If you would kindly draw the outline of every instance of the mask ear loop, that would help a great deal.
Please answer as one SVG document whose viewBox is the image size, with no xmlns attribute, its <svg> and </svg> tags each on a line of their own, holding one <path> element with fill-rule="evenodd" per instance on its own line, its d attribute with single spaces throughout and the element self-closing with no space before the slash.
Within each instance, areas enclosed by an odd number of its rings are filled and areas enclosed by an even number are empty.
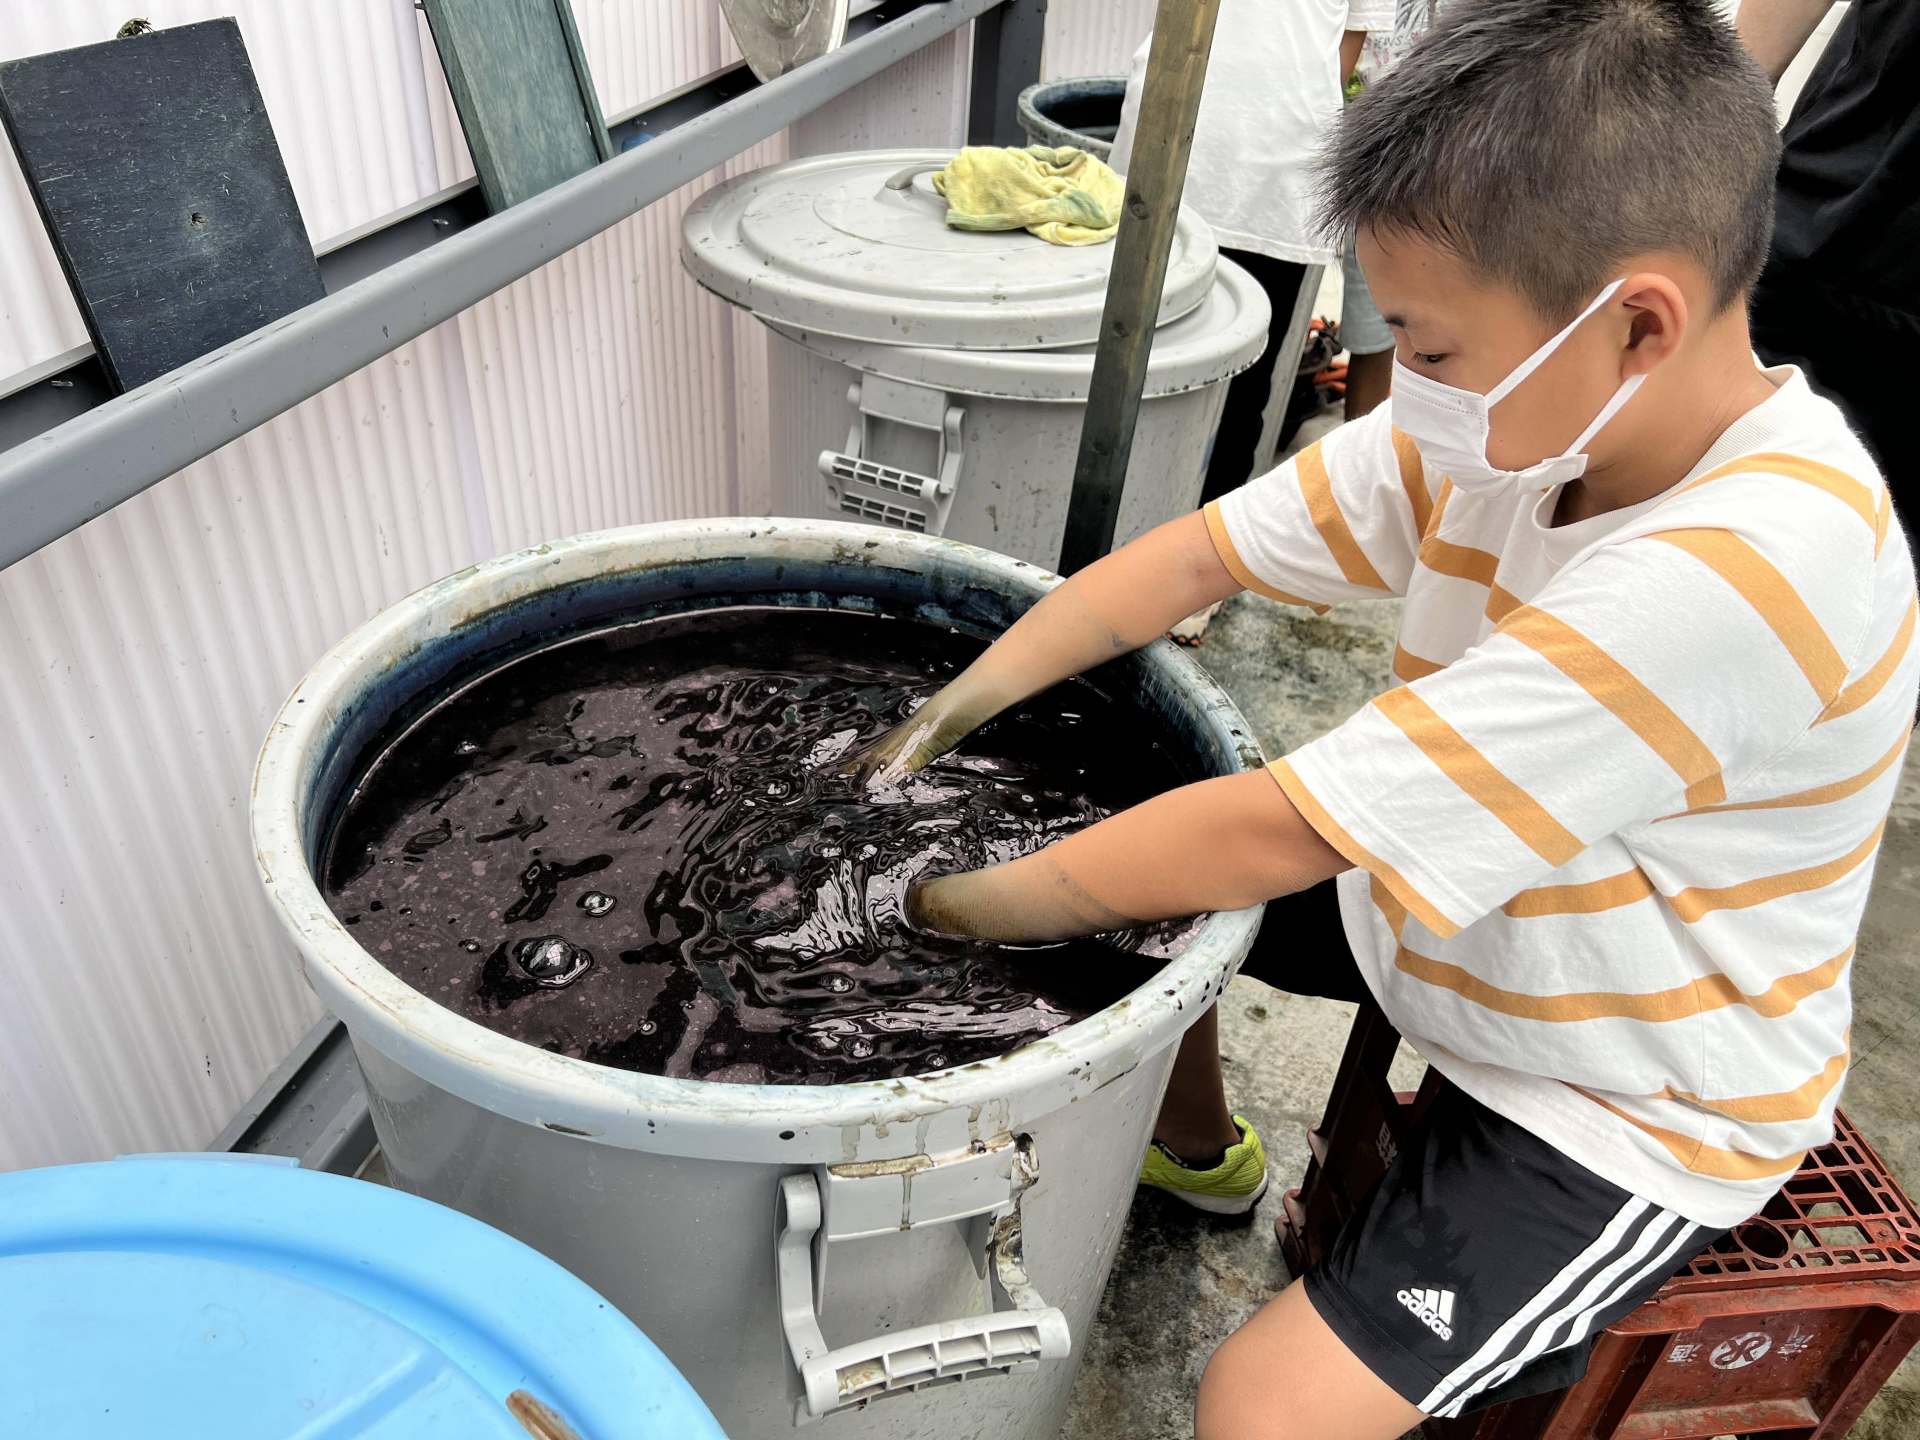
<svg viewBox="0 0 1920 1440">
<path fill-rule="evenodd" d="M 1549 358 L 1581 324 L 1599 310 L 1624 285 L 1624 276 L 1610 284 L 1577 316 L 1518 366 L 1502 381 L 1486 393 L 1485 399 L 1489 408 L 1498 403 L 1522 383 Z"/>
<path fill-rule="evenodd" d="M 1623 383 L 1591 423 L 1573 442 L 1565 454 L 1570 455 L 1582 453 L 1589 442 L 1628 402 L 1647 377 L 1644 372 L 1631 377 Z"/>
</svg>

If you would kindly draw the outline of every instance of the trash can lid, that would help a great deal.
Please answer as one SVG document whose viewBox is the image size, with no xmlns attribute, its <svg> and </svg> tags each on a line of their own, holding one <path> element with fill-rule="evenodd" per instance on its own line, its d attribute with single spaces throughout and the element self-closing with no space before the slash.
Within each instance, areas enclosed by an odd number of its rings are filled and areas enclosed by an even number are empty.
<svg viewBox="0 0 1920 1440">
<path fill-rule="evenodd" d="M 723 1440 L 719 1426 L 670 1363 L 624 1316 L 561 1267 L 480 1222 L 400 1192 L 254 1157 L 157 1156 L 0 1174 L 0 1347 L 11 1381 L 0 1389 L 0 1434 L 214 1440 L 345 1440 L 626 1440 L 630 1437 Z"/>
<path fill-rule="evenodd" d="M 1030 401 L 1086 404 L 1097 346 L 1090 344 L 1046 350 L 1008 351 L 940 349 L 850 341 L 769 322 L 774 331 L 816 354 L 860 371 L 959 394 Z M 1149 399 L 1189 392 L 1225 379 L 1251 366 L 1266 349 L 1273 315 L 1265 291 L 1244 269 L 1222 256 L 1208 297 L 1191 313 L 1163 324 L 1154 336 L 1142 396 Z"/>
<path fill-rule="evenodd" d="M 683 219 L 682 261 L 700 284 L 774 322 L 851 340 L 939 348 L 1014 350 L 1054 348 L 1094 342 L 1098 336 L 1115 245 L 1055 246 L 1022 231 L 982 233 L 951 229 L 945 224 L 946 202 L 932 187 L 931 175 L 953 158 L 950 150 L 893 150 L 827 155 L 752 171 L 713 187 L 692 205 Z M 1200 306 L 1212 285 L 1218 249 L 1210 226 L 1184 206 L 1176 226 L 1159 318 L 1162 325 Z"/>
</svg>

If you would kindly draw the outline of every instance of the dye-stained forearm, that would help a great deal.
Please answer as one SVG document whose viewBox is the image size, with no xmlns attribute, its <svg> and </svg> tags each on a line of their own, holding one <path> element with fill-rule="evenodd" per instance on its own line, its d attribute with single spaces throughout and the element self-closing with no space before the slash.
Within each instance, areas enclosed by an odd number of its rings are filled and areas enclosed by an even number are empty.
<svg viewBox="0 0 1920 1440">
<path fill-rule="evenodd" d="M 1237 909 L 1305 888 L 1349 868 L 1346 860 L 1313 830 L 1267 772 L 1254 772 L 1186 785 L 1101 822 L 1032 855 L 989 869 L 925 881 L 908 895 L 908 919 L 921 929 L 1011 943 L 1051 941 L 1209 911 Z"/>
<path fill-rule="evenodd" d="M 968 734 L 1004 710 L 1066 678 L 1149 643 L 1177 621 L 1241 589 L 1220 558 L 1201 515 L 1195 514 L 1167 523 L 1094 564 L 1053 590 L 1007 631 L 985 654 L 911 717 L 850 758 L 849 767 L 872 779 L 887 780 L 915 771 L 956 747 Z"/>
</svg>

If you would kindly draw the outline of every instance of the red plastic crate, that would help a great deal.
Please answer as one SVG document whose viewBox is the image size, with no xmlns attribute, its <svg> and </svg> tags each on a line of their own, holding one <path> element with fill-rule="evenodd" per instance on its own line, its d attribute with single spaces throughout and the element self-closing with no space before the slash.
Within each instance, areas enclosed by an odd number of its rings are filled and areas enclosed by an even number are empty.
<svg viewBox="0 0 1920 1440">
<path fill-rule="evenodd" d="M 1815 1149 L 1765 1210 L 1700 1255 L 1646 1303 L 1598 1336 L 1587 1375 L 1571 1389 L 1497 1406 L 1459 1420 L 1429 1422 L 1422 1431 L 1433 1440 L 1704 1440 L 1727 1435 L 1768 1440 L 1839 1440 L 1920 1337 L 1920 1216 L 1876 1152 L 1842 1112 L 1832 1141 Z M 1364 1008 L 1354 1027 L 1303 1186 L 1287 1196 L 1283 1242 L 1295 1274 L 1322 1254 L 1338 1225 L 1379 1178 L 1417 1109 L 1416 1099 L 1394 1095 L 1383 1078 L 1394 1050 L 1385 1018 Z"/>
</svg>

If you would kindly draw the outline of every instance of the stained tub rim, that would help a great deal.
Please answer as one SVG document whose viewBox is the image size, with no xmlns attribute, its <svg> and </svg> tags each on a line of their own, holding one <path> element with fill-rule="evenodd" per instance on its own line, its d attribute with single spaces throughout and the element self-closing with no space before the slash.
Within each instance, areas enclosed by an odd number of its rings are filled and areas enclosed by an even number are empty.
<svg viewBox="0 0 1920 1440">
<path fill-rule="evenodd" d="M 364 949 L 325 903 L 308 858 L 315 847 L 309 806 L 330 755 L 336 763 L 355 703 L 453 635 L 570 586 L 665 583 L 705 565 L 795 566 L 911 574 L 929 588 L 1003 596 L 1023 609 L 1060 581 L 1035 567 L 961 542 L 830 521 L 732 518 L 659 523 L 584 534 L 495 557 L 433 582 L 376 614 L 329 649 L 294 689 L 267 732 L 253 779 L 251 800 L 255 861 L 272 906 L 297 948 L 302 971 L 327 1007 L 346 1022 L 356 1047 L 369 1045 L 414 1076 L 484 1108 L 562 1135 L 635 1149 L 718 1159 L 766 1160 L 771 1154 L 802 1164 L 909 1154 L 988 1139 L 1094 1092 L 1170 1044 L 1213 1002 L 1244 956 L 1259 923 L 1260 907 L 1213 916 L 1182 955 L 1113 1006 L 1002 1056 L 922 1076 L 829 1086 L 733 1084 L 641 1074 L 539 1050 L 457 1014 L 409 986 Z M 1262 759 L 1246 722 L 1217 683 L 1179 649 L 1162 640 L 1139 654 L 1148 682 L 1180 697 L 1220 767 L 1256 768 Z"/>
</svg>

